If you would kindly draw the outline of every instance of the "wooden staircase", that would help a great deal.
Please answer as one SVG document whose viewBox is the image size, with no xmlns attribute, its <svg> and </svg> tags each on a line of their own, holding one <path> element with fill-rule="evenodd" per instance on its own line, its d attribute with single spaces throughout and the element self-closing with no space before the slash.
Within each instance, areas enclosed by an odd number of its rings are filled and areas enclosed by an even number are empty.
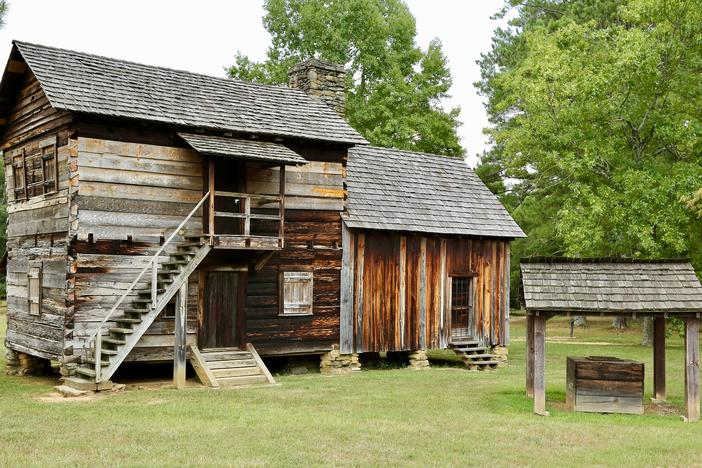
<svg viewBox="0 0 702 468">
<path fill-rule="evenodd" d="M 215 388 L 222 387 L 237 387 L 257 385 L 272 385 L 276 382 L 259 356 L 253 345 L 247 344 L 246 350 L 241 350 L 237 348 L 218 348 L 199 350 L 196 346 L 190 345 L 191 363 L 202 384 Z"/>
<path fill-rule="evenodd" d="M 114 325 L 101 328 L 95 343 L 99 343 L 89 356 L 83 358 L 82 362 L 74 369 L 77 375 L 66 380 L 65 384 L 82 390 L 90 389 L 97 390 L 102 389 L 101 384 L 107 382 L 155 319 L 162 311 L 212 248 L 204 237 L 186 237 L 183 242 L 175 244 L 175 250 L 168 255 L 167 261 L 158 263 L 156 293 L 156 301 L 152 300 L 152 283 L 147 288 L 133 289 L 137 293 L 135 299 L 122 301 L 109 319 Z M 96 356 L 101 356 L 100 375 L 96 375 Z"/>
<path fill-rule="evenodd" d="M 449 347 L 461 358 L 466 366 L 470 370 L 485 370 L 497 368 L 501 361 L 496 360 L 494 355 L 488 353 L 488 348 L 480 343 L 480 341 L 471 339 L 462 339 L 460 340 L 453 340 L 449 343 Z"/>
</svg>

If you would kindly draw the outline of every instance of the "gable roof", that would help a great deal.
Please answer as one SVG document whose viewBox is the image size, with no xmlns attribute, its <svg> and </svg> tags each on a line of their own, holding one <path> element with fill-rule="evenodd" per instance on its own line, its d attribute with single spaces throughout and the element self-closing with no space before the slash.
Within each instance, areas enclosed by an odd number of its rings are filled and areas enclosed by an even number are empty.
<svg viewBox="0 0 702 468">
<path fill-rule="evenodd" d="M 521 263 L 521 291 L 525 307 L 529 310 L 584 312 L 678 312 L 689 311 L 702 312 L 702 287 L 690 263 L 685 260 L 649 261 L 603 259 L 596 261 L 592 259 L 523 259 Z"/>
<path fill-rule="evenodd" d="M 275 163 L 296 164 L 305 164 L 307 161 L 302 157 L 292 150 L 280 144 L 260 141 L 239 139 L 229 137 L 182 133 L 177 133 L 189 145 L 200 154 L 205 155 L 223 156 L 251 160 L 256 160 Z"/>
<path fill-rule="evenodd" d="M 348 227 L 430 233 L 513 238 L 526 236 L 502 205 L 462 159 L 407 151 L 366 146 L 350 148 L 347 169 L 347 185 L 348 191 L 346 223 Z"/>
<path fill-rule="evenodd" d="M 114 117 L 144 120 L 187 127 L 250 133 L 352 144 L 368 143 L 337 114 L 321 101 L 310 96 L 299 90 L 281 86 L 264 85 L 140 64 L 68 50 L 15 41 L 13 43 L 37 78 L 53 107 L 68 111 Z"/>
</svg>

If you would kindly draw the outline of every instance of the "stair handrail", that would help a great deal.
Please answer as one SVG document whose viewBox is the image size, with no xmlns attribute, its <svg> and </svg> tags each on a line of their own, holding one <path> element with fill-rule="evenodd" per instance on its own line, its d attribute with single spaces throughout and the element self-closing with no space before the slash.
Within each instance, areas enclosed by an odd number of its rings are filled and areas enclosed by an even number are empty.
<svg viewBox="0 0 702 468">
<path fill-rule="evenodd" d="M 148 270 L 152 268 L 152 308 L 155 306 L 154 297 L 156 286 L 154 279 L 157 275 L 158 259 L 165 249 L 210 196 L 209 190 L 188 215 L 171 234 L 152 257 L 147 266 L 143 268 L 136 278 L 119 298 L 107 314 L 102 319 L 88 339 L 91 344 L 97 335 L 101 333 L 102 327 L 114 313 Z M 101 362 L 101 356 L 95 356 L 96 363 Z"/>
</svg>

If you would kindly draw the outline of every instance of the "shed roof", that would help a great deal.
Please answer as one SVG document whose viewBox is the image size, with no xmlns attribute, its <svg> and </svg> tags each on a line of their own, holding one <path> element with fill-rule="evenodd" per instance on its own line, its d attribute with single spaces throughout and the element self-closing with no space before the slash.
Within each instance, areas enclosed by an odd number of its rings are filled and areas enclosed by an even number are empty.
<svg viewBox="0 0 702 468">
<path fill-rule="evenodd" d="M 14 41 L 15 46 L 37 78 L 53 107 L 69 111 L 105 116 L 143 120 L 188 127 L 260 134 L 352 144 L 368 143 L 347 122 L 320 100 L 312 97 L 299 90 L 281 86 L 264 85 L 141 64 L 73 51 L 22 42 Z"/>
<path fill-rule="evenodd" d="M 529 310 L 584 312 L 609 312 L 616 313 L 639 312 L 702 312 L 702 287 L 689 261 L 683 260 L 652 261 L 613 259 L 526 259 L 521 261 L 521 292 L 525 306 Z"/>
<path fill-rule="evenodd" d="M 293 164 L 305 164 L 307 161 L 295 152 L 283 145 L 275 143 L 240 139 L 228 137 L 181 133 L 177 134 L 199 153 L 205 155 L 223 156 L 251 160 L 256 160 L 276 163 Z"/>
<path fill-rule="evenodd" d="M 407 151 L 365 146 L 350 149 L 347 170 L 347 183 L 348 193 L 346 222 L 349 227 L 357 228 L 509 238 L 524 237 L 524 233 L 497 199 L 462 159 Z"/>
</svg>

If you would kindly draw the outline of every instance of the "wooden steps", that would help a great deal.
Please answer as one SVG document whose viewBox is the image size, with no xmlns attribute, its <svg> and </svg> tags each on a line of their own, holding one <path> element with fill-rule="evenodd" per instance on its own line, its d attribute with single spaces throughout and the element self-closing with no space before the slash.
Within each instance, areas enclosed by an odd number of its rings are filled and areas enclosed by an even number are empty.
<svg viewBox="0 0 702 468">
<path fill-rule="evenodd" d="M 494 355 L 488 353 L 488 348 L 480 344 L 479 340 L 465 339 L 460 340 L 454 340 L 448 345 L 463 361 L 466 366 L 469 370 L 487 370 L 497 368 L 501 361 L 496 360 Z"/>
<path fill-rule="evenodd" d="M 248 343 L 245 351 L 235 348 L 220 348 L 200 350 L 195 346 L 190 347 L 191 362 L 201 382 L 205 385 L 213 387 L 237 387 L 255 385 L 268 385 L 275 384 L 275 381 L 252 345 Z"/>
</svg>

